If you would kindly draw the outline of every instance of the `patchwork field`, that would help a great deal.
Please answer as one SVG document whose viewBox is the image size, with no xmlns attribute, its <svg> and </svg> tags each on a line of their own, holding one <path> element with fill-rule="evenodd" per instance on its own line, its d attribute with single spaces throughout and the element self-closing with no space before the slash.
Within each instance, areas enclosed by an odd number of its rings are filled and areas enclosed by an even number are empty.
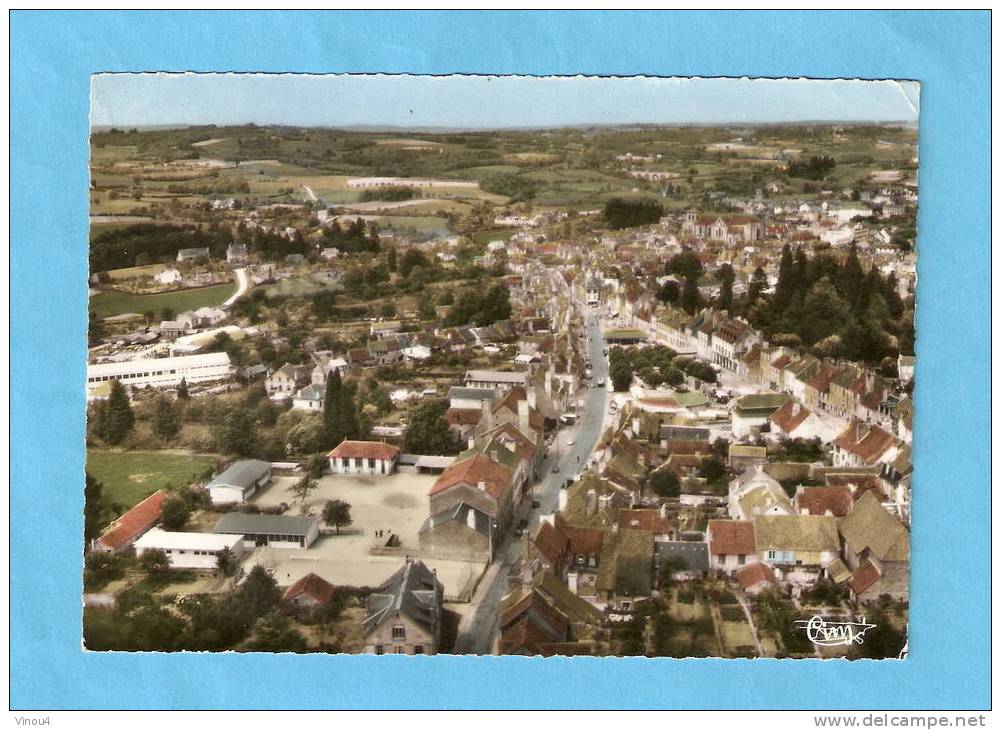
<svg viewBox="0 0 1001 730">
<path fill-rule="evenodd" d="M 103 485 L 103 494 L 107 500 L 125 510 L 133 506 L 150 494 L 160 489 L 182 487 L 206 477 L 217 463 L 218 457 L 205 454 L 189 454 L 165 452 L 116 452 L 88 448 L 86 470 Z"/>
</svg>

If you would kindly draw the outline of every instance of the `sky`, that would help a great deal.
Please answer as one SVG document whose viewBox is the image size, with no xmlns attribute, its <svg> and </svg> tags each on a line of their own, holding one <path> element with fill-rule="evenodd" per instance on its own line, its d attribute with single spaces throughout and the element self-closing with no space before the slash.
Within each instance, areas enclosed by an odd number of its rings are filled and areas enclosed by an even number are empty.
<svg viewBox="0 0 1001 730">
<path fill-rule="evenodd" d="M 462 76 L 143 73 L 94 75 L 91 86 L 91 122 L 93 126 L 220 125 L 251 123 L 341 127 L 362 126 L 485 128 L 542 127 L 600 124 L 673 124 L 770 123 L 804 121 L 918 122 L 918 82 L 844 80 L 711 78 Z"/>
</svg>

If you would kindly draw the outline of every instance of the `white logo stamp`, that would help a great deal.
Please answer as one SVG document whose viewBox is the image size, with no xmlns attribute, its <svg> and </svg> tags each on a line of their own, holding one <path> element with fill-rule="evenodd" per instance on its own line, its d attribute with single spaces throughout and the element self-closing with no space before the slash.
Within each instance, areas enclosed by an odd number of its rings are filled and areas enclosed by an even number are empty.
<svg viewBox="0 0 1001 730">
<path fill-rule="evenodd" d="M 829 646 L 863 644 L 865 632 L 876 626 L 866 622 L 864 617 L 859 617 L 859 621 L 829 621 L 820 616 L 816 615 L 807 620 L 796 620 L 797 627 L 805 629 L 809 640 L 817 646 Z"/>
</svg>

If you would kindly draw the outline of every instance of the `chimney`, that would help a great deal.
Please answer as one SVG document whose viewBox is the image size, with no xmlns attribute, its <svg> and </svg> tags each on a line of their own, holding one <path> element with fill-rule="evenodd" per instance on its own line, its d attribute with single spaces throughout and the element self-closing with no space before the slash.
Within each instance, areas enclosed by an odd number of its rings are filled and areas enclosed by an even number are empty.
<svg viewBox="0 0 1001 730">
<path fill-rule="evenodd" d="M 485 492 L 486 490 L 486 482 L 482 480 L 480 480 L 477 485 L 479 490 Z"/>
<path fill-rule="evenodd" d="M 659 510 L 659 512 L 661 519 L 666 519 L 667 515 L 667 511 L 666 504 L 661 504 Z"/>
<path fill-rule="evenodd" d="M 518 418 L 518 425 L 521 430 L 526 433 L 530 431 L 529 418 L 529 404 L 527 400 L 520 400 L 517 402 Z"/>
<path fill-rule="evenodd" d="M 537 407 L 537 395 L 535 386 L 531 386 L 527 389 L 526 396 L 526 401 L 528 404 L 529 408 L 534 409 Z"/>
<path fill-rule="evenodd" d="M 564 511 L 566 507 L 567 501 L 567 491 L 565 488 L 561 488 L 558 495 L 558 511 Z"/>
<path fill-rule="evenodd" d="M 471 507 L 467 507 L 467 514 L 466 521 L 467 525 L 470 529 L 475 530 L 476 526 L 476 518 L 475 511 Z"/>
<path fill-rule="evenodd" d="M 794 401 L 792 408 L 792 416 L 794 417 L 798 416 L 801 410 L 801 405 L 798 401 Z"/>
<path fill-rule="evenodd" d="M 467 448 L 472 450 L 475 446 L 475 438 L 471 435 L 470 435 L 467 440 Z"/>
<path fill-rule="evenodd" d="M 586 514 L 590 516 L 596 512 L 597 508 L 597 493 L 593 488 L 588 491 L 586 498 Z"/>
<path fill-rule="evenodd" d="M 498 463 L 499 463 L 498 452 L 496 449 L 491 449 L 489 453 L 490 458 L 493 462 Z"/>
</svg>

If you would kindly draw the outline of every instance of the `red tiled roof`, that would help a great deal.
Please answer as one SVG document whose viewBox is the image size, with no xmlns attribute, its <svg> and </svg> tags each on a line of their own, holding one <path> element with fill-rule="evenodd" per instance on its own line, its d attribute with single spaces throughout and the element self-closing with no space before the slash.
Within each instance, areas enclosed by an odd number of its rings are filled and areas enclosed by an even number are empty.
<svg viewBox="0 0 1001 730">
<path fill-rule="evenodd" d="M 290 601 L 304 594 L 312 598 L 323 606 L 332 603 L 336 590 L 334 586 L 322 578 L 313 573 L 309 573 L 289 587 L 283 595 L 283 601 Z"/>
<path fill-rule="evenodd" d="M 540 554 L 553 566 L 558 565 L 569 549 L 570 542 L 568 537 L 562 530 L 547 522 L 541 522 L 532 541 Z"/>
<path fill-rule="evenodd" d="M 667 533 L 667 519 L 656 509 L 623 509 L 618 512 L 618 523 L 621 528 L 647 531 L 656 535 Z"/>
<path fill-rule="evenodd" d="M 604 538 L 604 532 L 600 529 L 571 526 L 566 522 L 561 513 L 557 511 L 555 520 L 558 526 L 568 538 L 570 551 L 574 555 L 599 555 L 602 549 Z"/>
<path fill-rule="evenodd" d="M 164 503 L 168 498 L 168 493 L 163 490 L 158 490 L 118 518 L 97 541 L 102 546 L 111 551 L 117 551 L 128 545 L 147 531 L 159 521 Z"/>
<path fill-rule="evenodd" d="M 706 441 L 682 440 L 672 440 L 667 447 L 668 454 L 686 455 L 701 454 L 712 454 L 712 447 L 710 443 Z"/>
<path fill-rule="evenodd" d="M 741 569 L 736 573 L 736 577 L 742 588 L 746 590 L 762 582 L 766 582 L 776 584 L 777 582 L 773 572 L 763 562 L 756 562 Z"/>
<path fill-rule="evenodd" d="M 855 570 L 849 583 L 849 587 L 854 594 L 858 595 L 863 593 L 874 585 L 880 579 L 880 574 L 874 563 L 870 560 L 867 560 Z"/>
<path fill-rule="evenodd" d="M 480 482 L 484 482 L 487 493 L 499 501 L 511 483 L 512 471 L 506 466 L 495 462 L 485 455 L 477 454 L 450 466 L 442 473 L 430 490 L 429 497 L 461 484 L 466 484 L 475 488 Z"/>
<path fill-rule="evenodd" d="M 777 369 L 782 369 L 792 361 L 792 357 L 787 354 L 783 354 L 779 357 L 771 362 L 771 366 Z"/>
<path fill-rule="evenodd" d="M 863 423 L 863 422 L 855 418 L 834 441 L 835 446 L 859 457 L 865 464 L 873 464 L 889 449 L 894 446 L 897 440 L 893 435 L 878 427 Z"/>
<path fill-rule="evenodd" d="M 741 520 L 709 520 L 708 527 L 709 549 L 712 555 L 748 555 L 755 553 L 754 522 Z"/>
<path fill-rule="evenodd" d="M 798 511 L 805 509 L 812 515 L 824 515 L 828 512 L 837 517 L 843 517 L 850 511 L 853 500 L 851 490 L 846 486 L 813 486 L 802 488 L 796 497 Z"/>
<path fill-rule="evenodd" d="M 364 458 L 386 460 L 396 459 L 400 452 L 399 448 L 382 442 L 344 440 L 334 449 L 327 454 L 328 458 Z"/>
<path fill-rule="evenodd" d="M 779 409 L 773 413 L 770 419 L 772 423 L 780 430 L 785 433 L 791 433 L 811 415 L 811 411 L 797 401 L 793 400 L 789 400 Z"/>
</svg>

